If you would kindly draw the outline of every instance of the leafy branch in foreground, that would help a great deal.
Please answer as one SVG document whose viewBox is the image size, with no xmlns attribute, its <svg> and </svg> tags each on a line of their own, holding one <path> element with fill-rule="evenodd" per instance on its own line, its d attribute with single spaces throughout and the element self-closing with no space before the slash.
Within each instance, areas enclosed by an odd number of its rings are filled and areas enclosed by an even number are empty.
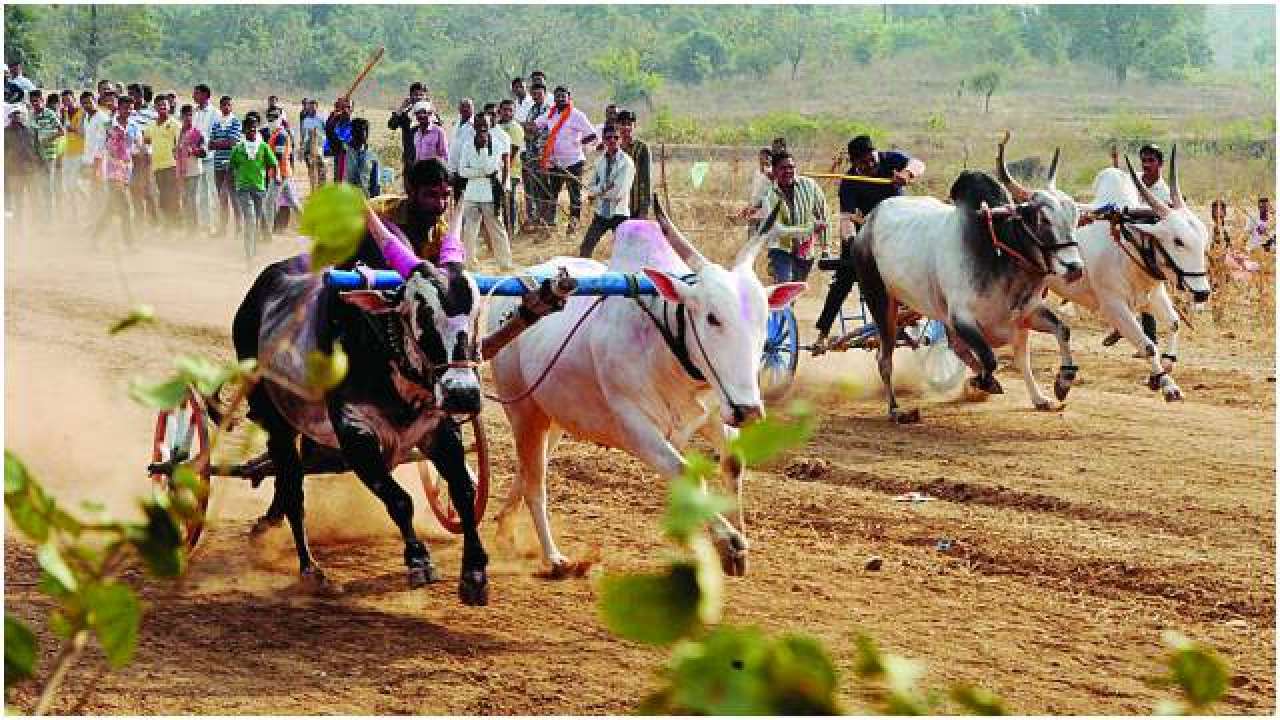
<svg viewBox="0 0 1280 720">
<path fill-rule="evenodd" d="M 839 675 L 828 651 L 817 639 L 793 632 L 770 638 L 756 628 L 717 624 L 722 614 L 725 583 L 721 566 L 705 530 L 710 521 L 733 506 L 731 499 L 705 491 L 705 482 L 716 474 L 716 465 L 702 455 L 690 453 L 684 473 L 672 482 L 661 527 L 676 551 L 660 572 L 608 575 L 600 581 L 598 607 L 602 621 L 614 633 L 629 641 L 670 648 L 670 655 L 658 672 L 658 686 L 637 708 L 641 714 L 786 715 L 839 714 L 843 709 L 837 698 Z M 896 715 L 926 715 L 955 711 L 984 716 L 1008 714 L 1004 701 L 990 690 L 966 684 L 953 684 L 945 691 L 917 687 L 925 669 L 923 663 L 881 651 L 871 636 L 857 633 L 853 673 L 862 684 L 857 695 L 867 704 L 857 712 Z M 1162 702 L 1156 709 L 1161 714 L 1203 714 L 1224 695 L 1230 679 L 1226 665 L 1210 648 L 1168 633 L 1167 675 L 1159 679 L 1160 686 L 1180 688 L 1182 700 Z M 815 422 L 807 408 L 792 407 L 793 423 L 770 419 L 745 428 L 729 448 L 746 464 L 760 464 L 807 440 Z"/>
</svg>

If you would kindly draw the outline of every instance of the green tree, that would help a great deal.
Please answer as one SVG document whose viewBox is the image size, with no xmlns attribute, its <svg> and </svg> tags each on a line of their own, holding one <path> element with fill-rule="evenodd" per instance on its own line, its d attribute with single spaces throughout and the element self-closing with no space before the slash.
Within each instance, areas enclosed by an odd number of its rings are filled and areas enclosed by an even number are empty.
<svg viewBox="0 0 1280 720">
<path fill-rule="evenodd" d="M 1002 83 L 1004 74 L 1000 68 L 991 66 L 970 77 L 965 81 L 965 85 L 974 91 L 983 95 L 984 99 L 984 112 L 990 112 L 990 100 L 992 96 L 999 88 Z"/>
<path fill-rule="evenodd" d="M 725 68 L 728 60 L 728 53 L 721 39 L 715 34 L 700 30 L 695 30 L 682 37 L 674 46 L 669 63 L 669 70 L 673 77 L 682 83 L 693 85 L 717 74 Z"/>
<path fill-rule="evenodd" d="M 78 57 L 82 76 L 90 80 L 99 78 L 104 62 L 115 53 L 126 52 L 145 53 L 153 48 L 161 34 L 152 17 L 150 7 L 141 5 L 85 5 L 67 7 L 68 35 L 78 41 L 68 43 L 64 46 L 74 57 Z"/>
<path fill-rule="evenodd" d="M 4 59 L 6 63 L 20 61 L 24 63 L 24 74 L 37 77 L 43 70 L 43 46 L 40 35 L 37 31 L 39 19 L 39 7 L 16 5 L 6 5 L 4 9 L 5 32 L 4 37 Z"/>
<path fill-rule="evenodd" d="M 605 53 L 592 60 L 589 65 L 595 76 L 609 88 L 609 96 L 612 101 L 619 104 L 628 104 L 638 100 L 644 100 L 652 110 L 652 96 L 661 87 L 662 79 L 656 72 L 648 71 L 643 67 L 639 51 L 630 48 L 619 51 Z"/>
<path fill-rule="evenodd" d="M 1091 60 L 1107 66 L 1119 86 L 1125 83 L 1132 68 L 1144 69 L 1182 67 L 1211 59 L 1205 34 L 1203 6 L 1052 5 L 1046 11 L 1060 29 L 1069 34 L 1069 53 L 1072 58 Z"/>
</svg>

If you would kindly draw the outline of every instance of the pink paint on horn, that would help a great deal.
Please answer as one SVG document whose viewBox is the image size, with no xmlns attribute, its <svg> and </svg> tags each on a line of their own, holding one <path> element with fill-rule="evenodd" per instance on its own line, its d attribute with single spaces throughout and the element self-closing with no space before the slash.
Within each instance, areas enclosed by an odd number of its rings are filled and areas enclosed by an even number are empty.
<svg viewBox="0 0 1280 720">
<path fill-rule="evenodd" d="M 423 262 L 417 257 L 409 247 L 397 238 L 393 238 L 390 242 L 385 243 L 381 249 L 383 255 L 389 266 L 403 278 L 408 279 L 414 268 Z"/>
</svg>

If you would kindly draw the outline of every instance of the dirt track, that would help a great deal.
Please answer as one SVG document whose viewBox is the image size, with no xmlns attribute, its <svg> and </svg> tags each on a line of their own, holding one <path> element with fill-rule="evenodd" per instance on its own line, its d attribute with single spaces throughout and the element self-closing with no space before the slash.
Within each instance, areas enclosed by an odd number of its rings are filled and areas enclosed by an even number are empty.
<svg viewBox="0 0 1280 720">
<path fill-rule="evenodd" d="M 1237 673 L 1222 712 L 1272 714 L 1275 709 L 1275 357 L 1265 344 L 1244 345 L 1207 326 L 1186 336 L 1178 378 L 1189 400 L 1169 406 L 1138 384 L 1146 373 L 1124 348 L 1101 350 L 1098 329 L 1077 321 L 1076 345 L 1084 379 L 1060 414 L 1032 412 L 1016 373 L 1001 371 L 1007 395 L 979 403 L 923 401 L 924 423 L 904 429 L 885 422 L 880 397 L 836 393 L 834 380 L 870 379 L 869 357 L 803 358 L 800 393 L 820 397 L 821 427 L 808 447 L 750 475 L 746 492 L 753 561 L 749 577 L 728 584 L 729 621 L 817 634 L 833 650 L 852 698 L 853 630 L 866 629 L 886 648 L 927 662 L 926 685 L 969 680 L 995 689 L 1019 713 L 1147 714 L 1162 693 L 1143 684 L 1158 668 L 1161 631 L 1170 627 L 1215 645 Z M 409 593 L 402 578 L 400 546 L 380 505 L 350 478 L 309 479 L 308 511 L 321 560 L 346 591 L 332 599 L 301 596 L 292 590 L 296 567 L 285 530 L 251 550 L 245 532 L 269 496 L 235 480 L 217 481 L 212 527 L 182 587 L 152 587 L 136 664 L 105 677 L 84 709 L 91 713 L 301 713 L 562 714 L 626 713 L 646 692 L 662 653 L 614 640 L 595 618 L 591 582 L 537 580 L 536 544 L 522 510 L 519 550 L 492 549 L 492 604 L 485 609 L 460 606 L 451 581 Z M 6 440 L 63 499 L 104 498 L 119 513 L 143 490 L 152 416 L 125 397 L 128 377 L 163 374 L 176 351 L 230 355 L 229 320 L 250 278 L 230 239 L 149 239 L 116 268 L 110 253 L 81 238 L 48 237 L 5 244 Z M 551 464 L 551 507 L 563 550 L 580 558 L 598 550 L 604 571 L 651 567 L 664 552 L 656 524 L 664 494 L 652 475 L 622 454 L 567 441 Z M 28 584 L 37 576 L 31 549 L 6 536 L 6 611 L 34 621 L 46 605 Z M 130 294 L 157 307 L 160 323 L 112 339 L 104 328 L 127 311 Z M 499 408 L 487 409 L 499 494 L 511 476 L 510 443 Z M 460 545 L 436 530 L 429 541 L 447 579 L 456 577 Z M 1051 342 L 1039 337 L 1035 362 L 1043 383 L 1050 380 Z M 97 658 L 71 678 L 69 698 L 99 669 Z M 891 498 L 912 489 L 937 499 L 909 507 Z M 547 245 L 520 244 L 518 261 L 547 256 Z M 278 238 L 268 249 L 281 257 L 296 245 Z M 879 573 L 862 569 L 871 554 L 885 559 Z M 822 296 L 811 292 L 802 303 L 809 313 Z M 29 690 L 15 705 L 29 708 Z"/>
</svg>

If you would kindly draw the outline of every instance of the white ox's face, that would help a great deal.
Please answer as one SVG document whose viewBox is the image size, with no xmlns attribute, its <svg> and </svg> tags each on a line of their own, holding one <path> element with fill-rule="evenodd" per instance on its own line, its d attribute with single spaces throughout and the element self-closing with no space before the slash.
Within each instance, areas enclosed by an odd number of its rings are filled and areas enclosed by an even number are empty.
<svg viewBox="0 0 1280 720">
<path fill-rule="evenodd" d="M 1052 272 L 1062 277 L 1068 282 L 1074 282 L 1082 276 L 1084 268 L 1083 260 L 1074 238 L 1075 230 L 1081 214 L 1074 200 L 1064 192 L 1051 188 L 1033 192 L 1029 201 L 1035 210 L 1035 219 L 1032 226 L 1043 245 L 1054 248 L 1049 252 L 1052 259 Z"/>
<path fill-rule="evenodd" d="M 684 305 L 688 325 L 686 343 L 690 359 L 718 395 L 722 422 L 735 427 L 763 417 L 764 411 L 758 379 L 768 311 L 783 308 L 806 288 L 805 283 L 786 283 L 763 287 L 749 263 L 728 271 L 718 264 L 706 262 L 690 283 L 649 267 L 645 271 L 665 300 Z"/>
<path fill-rule="evenodd" d="M 404 285 L 404 297 L 400 308 L 411 331 L 412 342 L 434 371 L 435 406 L 447 412 L 459 414 L 473 414 L 480 411 L 481 393 L 474 357 L 476 319 L 479 311 L 478 292 L 472 278 L 466 273 L 451 274 L 442 270 L 434 274 L 414 272 Z"/>
<path fill-rule="evenodd" d="M 1170 210 L 1169 215 L 1154 225 L 1136 225 L 1137 230 L 1154 236 L 1168 257 L 1158 252 L 1157 260 L 1170 282 L 1192 293 L 1196 303 L 1208 301 L 1212 289 L 1208 281 L 1206 253 L 1209 243 L 1209 233 L 1203 222 L 1187 207 Z M 1179 273 L 1190 273 L 1191 275 L 1179 281 Z"/>
</svg>

